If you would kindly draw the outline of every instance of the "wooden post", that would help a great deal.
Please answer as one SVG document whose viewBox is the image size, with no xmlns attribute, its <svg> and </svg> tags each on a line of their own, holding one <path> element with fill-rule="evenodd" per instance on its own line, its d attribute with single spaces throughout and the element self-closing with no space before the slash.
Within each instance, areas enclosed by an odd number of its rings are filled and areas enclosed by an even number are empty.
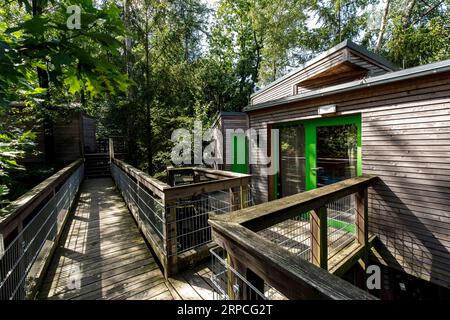
<svg viewBox="0 0 450 320">
<path fill-rule="evenodd" d="M 173 186 L 173 183 L 171 177 L 171 172 L 170 168 L 167 168 L 167 181 L 168 185 Z"/>
<path fill-rule="evenodd" d="M 311 247 L 312 263 L 328 271 L 328 259 L 327 228 L 327 208 L 324 206 L 317 209 L 310 211 L 310 223 L 311 243 Z"/>
<path fill-rule="evenodd" d="M 111 163 L 114 158 L 114 148 L 113 139 L 111 138 L 109 138 L 109 147 L 108 145 L 109 153 L 109 159 L 110 157 L 109 162 Z"/>
<path fill-rule="evenodd" d="M 200 175 L 196 172 L 193 170 L 192 172 L 193 178 L 193 182 L 195 183 L 199 183 L 200 181 Z"/>
<path fill-rule="evenodd" d="M 229 268 L 227 271 L 227 293 L 230 300 L 240 300 L 244 297 L 241 296 L 241 292 L 236 293 L 235 290 L 235 285 L 242 286 L 240 279 L 234 275 L 233 270 L 232 272 Z M 242 266 L 236 258 L 228 253 L 227 254 L 227 264 L 232 268 L 237 271 L 238 271 Z"/>
<path fill-rule="evenodd" d="M 367 266 L 368 258 L 368 249 L 367 251 L 368 240 L 368 192 L 367 188 L 359 190 L 355 195 L 356 207 L 356 215 L 355 219 L 356 229 L 356 241 L 361 245 L 365 246 L 364 253 L 364 260 L 365 266 Z"/>
<path fill-rule="evenodd" d="M 252 285 L 260 292 L 264 295 L 264 280 L 251 270 L 251 269 L 247 268 L 246 277 L 247 281 Z M 246 288 L 245 292 L 244 290 L 245 300 L 254 300 L 255 297 L 259 297 L 255 294 L 252 294 L 252 290 L 251 289 L 246 287 Z"/>
<path fill-rule="evenodd" d="M 248 195 L 248 193 L 247 186 L 240 185 L 240 200 L 241 208 L 239 209 L 243 209 L 247 207 L 247 202 L 246 202 Z"/>
<path fill-rule="evenodd" d="M 229 211 L 231 212 L 235 210 L 235 195 L 233 191 L 233 187 L 229 188 L 229 202 L 230 206 L 229 207 Z"/>
<path fill-rule="evenodd" d="M 231 270 L 227 270 L 228 274 L 227 279 L 228 279 L 227 288 L 228 295 L 231 300 L 255 300 L 256 297 L 258 297 L 248 285 L 240 278 L 235 276 Z M 227 261 L 230 266 L 251 284 L 251 285 L 262 293 L 264 293 L 264 280 L 257 275 L 250 269 L 244 264 L 237 259 L 233 256 L 227 253 Z M 237 293 L 235 290 L 235 284 L 239 290 Z"/>
<path fill-rule="evenodd" d="M 166 279 L 171 275 L 177 273 L 177 238 L 176 205 L 176 201 L 165 201 L 165 218 L 164 235 L 166 243 L 166 249 L 167 263 L 164 269 Z"/>
<path fill-rule="evenodd" d="M 4 241 L 3 234 L 0 234 L 0 260 L 3 256 L 5 251 Z"/>
</svg>

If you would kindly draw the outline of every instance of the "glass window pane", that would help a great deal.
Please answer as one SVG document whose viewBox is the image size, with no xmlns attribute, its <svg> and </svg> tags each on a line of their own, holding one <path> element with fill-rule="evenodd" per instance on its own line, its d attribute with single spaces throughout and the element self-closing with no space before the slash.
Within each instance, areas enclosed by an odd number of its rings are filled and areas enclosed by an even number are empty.
<svg viewBox="0 0 450 320">
<path fill-rule="evenodd" d="M 280 176 L 279 187 L 281 192 L 281 196 L 283 197 L 299 193 L 305 191 L 305 131 L 303 126 L 298 126 L 294 127 L 280 128 Z"/>
<path fill-rule="evenodd" d="M 317 187 L 323 186 L 356 176 L 357 174 L 357 127 L 354 123 L 349 125 L 327 126 L 317 128 L 317 165 L 316 169 L 317 175 Z"/>
</svg>

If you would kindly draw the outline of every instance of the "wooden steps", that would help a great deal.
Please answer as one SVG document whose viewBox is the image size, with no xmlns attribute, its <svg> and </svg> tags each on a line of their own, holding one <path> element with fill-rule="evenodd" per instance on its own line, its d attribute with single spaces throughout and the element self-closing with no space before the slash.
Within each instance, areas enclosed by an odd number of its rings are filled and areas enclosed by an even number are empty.
<svg viewBox="0 0 450 320">
<path fill-rule="evenodd" d="M 91 178 L 108 177 L 111 175 L 110 170 L 109 158 L 109 154 L 105 153 L 99 153 L 97 154 L 85 154 L 85 174 L 86 178 Z"/>
</svg>

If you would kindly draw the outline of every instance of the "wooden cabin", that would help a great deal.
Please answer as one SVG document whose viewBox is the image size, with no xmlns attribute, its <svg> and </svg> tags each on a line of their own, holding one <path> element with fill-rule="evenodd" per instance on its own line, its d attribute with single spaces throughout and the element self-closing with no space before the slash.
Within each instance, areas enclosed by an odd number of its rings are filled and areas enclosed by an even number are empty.
<svg viewBox="0 0 450 320">
<path fill-rule="evenodd" d="M 216 163 L 214 167 L 219 170 L 226 170 L 241 173 L 248 173 L 248 166 L 244 164 L 248 163 L 248 158 L 243 165 L 238 163 L 237 158 L 238 154 L 237 150 L 242 145 L 243 147 L 246 142 L 245 133 L 248 128 L 248 118 L 245 112 L 220 112 L 211 127 L 218 129 L 216 134 L 220 133 L 222 136 L 222 142 L 215 136 L 215 140 L 220 142 L 217 149 L 218 155 L 224 160 L 219 164 Z M 231 135 L 227 135 L 227 130 L 230 129 L 234 131 Z M 229 156 L 232 161 L 232 163 L 225 161 Z M 247 144 L 246 148 L 248 148 Z"/>
<path fill-rule="evenodd" d="M 95 153 L 97 148 L 96 141 L 96 121 L 79 110 L 68 108 L 62 108 L 62 109 L 51 125 L 53 134 L 49 140 L 45 138 L 43 126 L 43 121 L 37 120 L 37 126 L 32 129 L 37 135 L 35 143 L 37 144 L 35 149 L 38 153 L 28 155 L 20 161 L 25 164 L 35 163 L 33 164 L 44 163 L 46 158 L 51 159 L 58 167 L 69 163 L 83 157 L 85 153 Z M 53 155 L 48 156 L 49 152 Z M 45 144 L 51 144 L 50 146 Z"/>
<path fill-rule="evenodd" d="M 403 70 L 399 70 L 384 58 L 346 40 L 253 94 L 249 105 L 244 108 L 249 126 L 266 134 L 269 145 L 278 143 L 279 147 L 275 154 L 270 155 L 277 169 L 275 174 L 265 175 L 260 173 L 267 165 L 249 164 L 249 172 L 252 176 L 253 198 L 257 204 L 320 187 L 363 174 L 377 175 L 381 180 L 368 192 L 369 232 L 378 237 L 382 248 L 380 261 L 408 274 L 446 288 L 450 288 L 450 141 L 450 60 L 443 61 Z M 263 156 L 266 150 L 259 147 L 251 150 L 257 158 Z M 278 142 L 271 138 L 271 129 L 278 129 Z M 223 117 L 222 127 L 226 127 L 228 118 Z"/>
</svg>

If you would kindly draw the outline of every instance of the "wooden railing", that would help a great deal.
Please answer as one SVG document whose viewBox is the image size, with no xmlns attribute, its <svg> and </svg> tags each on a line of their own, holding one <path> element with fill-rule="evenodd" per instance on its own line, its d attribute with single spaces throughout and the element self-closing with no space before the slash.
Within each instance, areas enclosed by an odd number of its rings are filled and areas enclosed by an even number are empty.
<svg viewBox="0 0 450 320">
<path fill-rule="evenodd" d="M 74 201 L 83 177 L 84 162 L 80 159 L 62 169 L 38 185 L 5 208 L 6 214 L 0 216 L 0 300 L 7 299 L 24 299 L 33 296 L 38 285 L 49 262 L 61 234 L 68 215 L 69 209 Z"/>
<path fill-rule="evenodd" d="M 373 299 L 371 295 L 336 276 L 327 271 L 328 267 L 328 251 L 329 219 L 328 212 L 329 204 L 351 195 L 355 197 L 354 241 L 357 253 L 363 258 L 367 258 L 367 251 L 369 242 L 368 221 L 367 190 L 378 180 L 374 176 L 359 176 L 317 189 L 265 203 L 231 213 L 227 215 L 211 217 L 209 222 L 212 227 L 214 241 L 227 252 L 228 261 L 229 265 L 261 292 L 264 292 L 264 283 L 268 284 L 289 299 Z M 310 235 L 308 243 L 311 254 L 310 262 L 275 241 L 265 238 L 263 230 L 277 226 L 276 230 L 280 230 L 283 224 L 299 223 L 298 214 L 307 214 L 308 221 L 302 223 L 309 229 Z"/>
<path fill-rule="evenodd" d="M 110 151 L 116 154 L 124 154 L 128 153 L 128 147 L 124 138 L 122 137 L 116 136 L 114 137 L 98 139 L 95 142 L 95 149 L 93 150 L 85 150 L 86 153 L 90 154 L 95 153 L 99 153 L 108 154 L 111 152 Z"/>
<path fill-rule="evenodd" d="M 156 179 L 142 171 L 120 160 L 113 158 L 112 163 L 112 175 L 129 208 L 162 265 L 167 277 L 207 256 L 211 247 L 211 231 L 207 221 L 209 212 L 220 211 L 233 211 L 238 203 L 240 207 L 248 206 L 250 175 L 222 171 L 203 168 L 170 168 L 168 174 L 170 182 L 177 173 L 192 174 L 192 181 L 186 184 L 172 186 Z M 227 207 L 221 207 L 219 211 L 214 206 L 214 201 Z M 222 199 L 214 198 L 215 194 Z"/>
</svg>

